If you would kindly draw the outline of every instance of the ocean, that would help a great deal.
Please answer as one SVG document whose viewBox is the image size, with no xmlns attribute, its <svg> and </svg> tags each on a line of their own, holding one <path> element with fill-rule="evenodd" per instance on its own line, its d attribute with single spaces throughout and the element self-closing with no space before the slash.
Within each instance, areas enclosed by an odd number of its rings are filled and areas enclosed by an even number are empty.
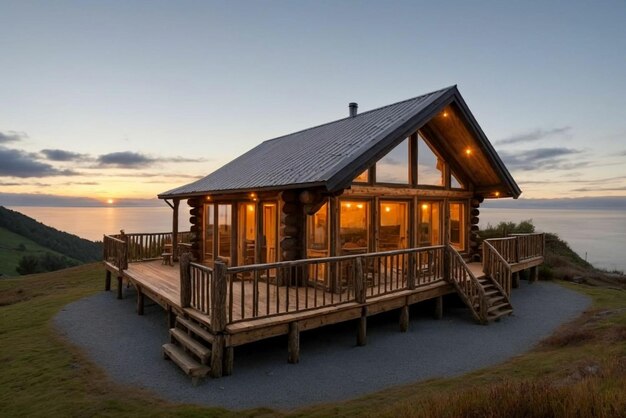
<svg viewBox="0 0 626 418">
<path fill-rule="evenodd" d="M 556 233 L 569 244 L 579 255 L 598 267 L 613 270 L 626 271 L 626 211 L 596 210 L 519 209 L 481 208 L 480 227 L 486 227 L 488 223 L 494 225 L 501 221 L 518 221 L 531 219 L 538 231 Z M 123 228 L 127 233 L 140 232 L 169 232 L 172 227 L 172 210 L 166 205 L 162 207 L 9 207 L 52 227 L 92 240 L 102 240 L 103 234 L 117 233 Z M 188 207 L 182 206 L 179 215 L 179 230 L 189 230 Z"/>
</svg>

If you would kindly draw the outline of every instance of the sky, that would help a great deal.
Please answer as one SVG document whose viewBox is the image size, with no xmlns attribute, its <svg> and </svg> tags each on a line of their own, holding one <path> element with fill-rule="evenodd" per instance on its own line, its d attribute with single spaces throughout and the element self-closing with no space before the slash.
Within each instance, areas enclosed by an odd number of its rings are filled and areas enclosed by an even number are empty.
<svg viewBox="0 0 626 418">
<path fill-rule="evenodd" d="M 557 1 L 410 1 L 227 1 L 0 1 L 0 198 L 45 196 L 51 202 L 70 202 L 92 197 L 101 202 L 156 198 L 157 194 L 204 176 L 266 139 L 348 116 L 348 102 L 358 102 L 360 112 L 456 84 L 477 120 L 519 184 L 526 199 L 626 196 L 626 1 L 587 2 Z"/>
</svg>

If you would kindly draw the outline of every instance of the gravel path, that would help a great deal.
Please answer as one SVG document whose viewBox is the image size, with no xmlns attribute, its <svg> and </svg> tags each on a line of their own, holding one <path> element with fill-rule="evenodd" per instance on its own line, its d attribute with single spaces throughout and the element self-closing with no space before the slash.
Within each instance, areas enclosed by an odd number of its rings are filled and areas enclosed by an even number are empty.
<svg viewBox="0 0 626 418">
<path fill-rule="evenodd" d="M 287 337 L 279 337 L 235 349 L 234 375 L 220 379 L 207 379 L 197 387 L 192 386 L 189 378 L 170 362 L 161 359 L 160 347 L 168 338 L 165 316 L 159 305 L 147 305 L 143 318 L 135 314 L 135 298 L 131 289 L 125 289 L 126 299 L 118 301 L 114 294 L 103 292 L 67 305 L 53 320 L 61 334 L 86 352 L 91 360 L 105 370 L 114 381 L 146 389 L 167 400 L 238 409 L 261 407 L 289 409 L 317 403 L 345 400 L 393 386 L 432 378 L 453 376 L 502 362 L 513 356 L 527 351 L 561 324 L 577 316 L 590 305 L 590 298 L 552 283 L 540 282 L 530 285 L 523 280 L 520 289 L 514 290 L 512 301 L 515 310 L 514 314 L 488 326 L 475 325 L 468 309 L 444 306 L 444 318 L 438 321 L 431 318 L 432 309 L 426 302 L 412 308 L 409 332 L 398 332 L 397 311 L 368 318 L 368 344 L 363 347 L 355 347 L 356 327 L 354 323 L 341 324 L 301 333 L 301 359 L 298 365 L 287 364 Z"/>
</svg>

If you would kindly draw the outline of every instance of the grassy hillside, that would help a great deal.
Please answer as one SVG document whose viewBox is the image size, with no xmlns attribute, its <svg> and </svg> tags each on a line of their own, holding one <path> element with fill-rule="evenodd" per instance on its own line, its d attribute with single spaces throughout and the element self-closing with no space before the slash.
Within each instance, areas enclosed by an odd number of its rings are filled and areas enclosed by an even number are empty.
<svg viewBox="0 0 626 418">
<path fill-rule="evenodd" d="M 96 261 L 101 258 L 102 250 L 102 245 L 52 228 L 22 214 L 0 206 L 0 274 L 4 276 L 11 276 L 19 274 L 27 274 L 57 270 L 83 263 Z"/>
<path fill-rule="evenodd" d="M 50 250 L 30 240 L 12 232 L 4 228 L 0 227 L 0 275 L 11 276 L 19 275 L 16 269 L 21 258 L 26 255 L 40 256 L 47 252 L 60 256 L 61 254 Z M 79 260 L 71 260 L 78 264 Z"/>
</svg>

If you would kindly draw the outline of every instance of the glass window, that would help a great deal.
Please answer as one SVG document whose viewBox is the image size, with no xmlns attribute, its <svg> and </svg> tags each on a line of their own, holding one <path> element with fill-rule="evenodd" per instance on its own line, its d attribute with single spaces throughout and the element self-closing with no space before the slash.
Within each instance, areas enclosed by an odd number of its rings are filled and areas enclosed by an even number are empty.
<svg viewBox="0 0 626 418">
<path fill-rule="evenodd" d="M 238 209 L 238 230 L 238 246 L 239 244 L 238 256 L 240 265 L 254 264 L 255 260 L 255 247 L 256 225 L 256 205 L 253 203 L 240 203 Z"/>
<path fill-rule="evenodd" d="M 271 263 L 277 261 L 277 239 L 278 235 L 277 220 L 277 205 L 274 203 L 263 203 L 263 220 L 262 253 L 262 263 Z"/>
<path fill-rule="evenodd" d="M 213 250 L 214 236 L 214 205 L 212 204 L 205 205 L 205 210 L 204 247 L 204 256 L 205 260 L 213 260 L 214 258 Z"/>
<path fill-rule="evenodd" d="M 443 161 L 438 157 L 430 146 L 422 136 L 418 134 L 418 172 L 417 177 L 419 185 L 443 186 Z"/>
<path fill-rule="evenodd" d="M 465 250 L 465 203 L 449 203 L 450 217 L 450 242 L 453 247 L 459 251 Z"/>
<path fill-rule="evenodd" d="M 451 188 L 462 189 L 464 188 L 463 184 L 459 181 L 457 176 L 456 176 L 454 172 L 451 172 L 451 180 L 450 184 Z"/>
<path fill-rule="evenodd" d="M 422 247 L 426 246 L 441 245 L 441 202 L 434 202 L 422 201 L 418 203 L 418 246 Z"/>
<path fill-rule="evenodd" d="M 407 138 L 376 163 L 376 182 L 380 183 L 409 184 L 409 142 Z"/>
<path fill-rule="evenodd" d="M 307 216 L 307 258 L 314 258 L 327 257 L 329 254 L 329 230 L 328 205 L 326 202 L 315 214 Z M 323 263 L 309 266 L 309 279 L 313 281 L 326 282 L 326 264 Z"/>
<path fill-rule="evenodd" d="M 408 202 L 380 202 L 379 231 L 378 250 L 383 251 L 408 248 Z"/>
<path fill-rule="evenodd" d="M 364 171 L 353 180 L 353 182 L 358 183 L 368 183 L 369 179 L 369 170 L 367 169 Z"/>
<path fill-rule="evenodd" d="M 231 253 L 231 244 L 232 222 L 232 208 L 230 204 L 218 204 L 218 256 L 224 258 L 228 261 L 230 261 Z"/>
<path fill-rule="evenodd" d="M 368 250 L 368 233 L 369 231 L 368 202 L 364 201 L 341 201 L 340 208 L 340 232 L 341 254 L 349 254 L 366 253 Z"/>
</svg>

